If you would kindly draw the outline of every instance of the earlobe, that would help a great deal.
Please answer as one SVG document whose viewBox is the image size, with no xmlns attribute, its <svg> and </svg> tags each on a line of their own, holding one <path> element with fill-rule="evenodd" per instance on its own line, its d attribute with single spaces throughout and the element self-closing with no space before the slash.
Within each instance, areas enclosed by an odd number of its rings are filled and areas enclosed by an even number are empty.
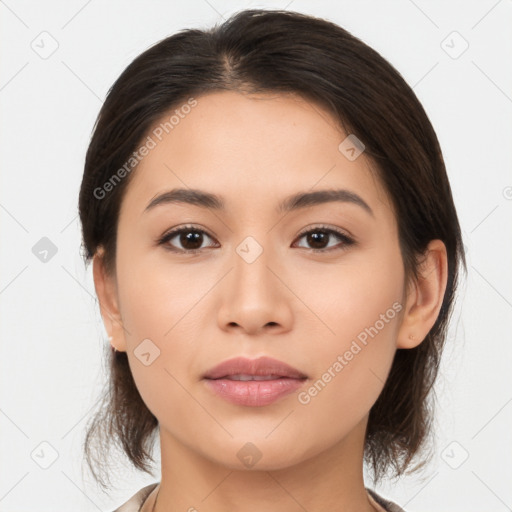
<svg viewBox="0 0 512 512">
<path fill-rule="evenodd" d="M 104 263 L 104 259 L 103 250 L 100 248 L 94 256 L 92 264 L 93 266 L 93 277 L 101 314 L 105 328 L 111 341 L 112 346 L 118 351 L 126 351 L 126 341 L 124 335 L 124 329 L 118 305 L 117 294 L 117 289 L 114 277 L 107 272 Z"/>
<path fill-rule="evenodd" d="M 432 240 L 426 250 L 418 272 L 418 279 L 409 284 L 409 290 L 406 301 L 406 307 L 397 339 L 397 348 L 408 349 L 417 347 L 425 338 L 437 319 L 442 305 L 447 284 L 447 252 L 444 243 L 440 240 Z"/>
</svg>

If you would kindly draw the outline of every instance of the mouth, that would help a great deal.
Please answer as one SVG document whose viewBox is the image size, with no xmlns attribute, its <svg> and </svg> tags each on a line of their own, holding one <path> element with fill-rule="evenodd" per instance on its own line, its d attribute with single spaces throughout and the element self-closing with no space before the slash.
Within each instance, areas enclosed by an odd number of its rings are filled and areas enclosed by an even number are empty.
<svg viewBox="0 0 512 512">
<path fill-rule="evenodd" d="M 260 375 L 238 374 L 234 375 L 228 375 L 221 377 L 228 380 L 245 381 L 260 381 L 275 380 L 281 378 L 288 378 L 280 375 L 265 375 L 267 376 Z M 217 378 L 213 380 L 218 380 Z"/>
<path fill-rule="evenodd" d="M 307 379 L 307 375 L 285 363 L 269 357 L 263 357 L 253 360 L 239 357 L 225 361 L 208 371 L 203 377 L 208 388 L 221 398 L 236 405 L 253 406 L 261 406 L 268 405 L 293 392 L 302 386 Z"/>
<path fill-rule="evenodd" d="M 268 357 L 262 357 L 255 359 L 250 359 L 242 357 L 237 357 L 222 362 L 205 373 L 203 378 L 207 379 L 236 378 L 232 380 L 271 380 L 277 378 L 284 378 L 303 379 L 308 377 L 304 373 L 282 361 Z M 250 379 L 243 378 L 250 377 Z"/>
</svg>

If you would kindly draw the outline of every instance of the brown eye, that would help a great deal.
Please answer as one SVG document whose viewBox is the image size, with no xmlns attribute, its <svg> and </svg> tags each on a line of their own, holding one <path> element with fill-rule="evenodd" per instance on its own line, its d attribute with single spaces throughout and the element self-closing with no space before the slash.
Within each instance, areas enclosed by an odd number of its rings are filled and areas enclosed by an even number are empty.
<svg viewBox="0 0 512 512">
<path fill-rule="evenodd" d="M 310 249 L 314 252 L 327 252 L 331 250 L 342 249 L 355 243 L 350 237 L 336 230 L 324 227 L 315 228 L 305 232 L 300 235 L 299 239 L 305 238 L 306 242 L 310 247 L 305 247 Z M 328 245 L 333 236 L 337 239 L 342 242 L 341 247 L 331 246 Z"/>
<path fill-rule="evenodd" d="M 167 249 L 174 252 L 189 253 L 196 253 L 200 252 L 205 248 L 214 246 L 212 244 L 202 247 L 206 239 L 214 240 L 203 230 L 192 226 L 175 229 L 164 235 L 158 242 Z M 307 248 L 314 252 L 328 252 L 332 250 L 342 250 L 355 243 L 353 239 L 338 231 L 327 227 L 319 227 L 308 230 L 300 235 L 298 239 L 306 239 Z M 337 244 L 330 244 L 332 239 L 339 240 Z"/>
<path fill-rule="evenodd" d="M 307 242 L 312 248 L 317 249 L 321 249 L 325 248 L 331 236 L 330 234 L 324 231 L 316 231 L 314 232 L 310 232 L 305 235 Z"/>
<path fill-rule="evenodd" d="M 187 232 L 181 232 L 178 236 L 179 241 L 184 248 L 193 250 L 197 249 L 201 247 L 203 241 L 203 237 L 202 233 L 195 231 L 191 231 Z"/>
<path fill-rule="evenodd" d="M 205 239 L 210 237 L 205 231 L 192 227 L 184 227 L 172 231 L 164 235 L 158 242 L 159 244 L 164 245 L 170 250 L 178 252 L 184 252 L 191 253 L 200 252 Z M 169 242 L 174 239 L 176 240 L 173 244 Z M 179 244 L 178 248 L 175 244 Z"/>
</svg>

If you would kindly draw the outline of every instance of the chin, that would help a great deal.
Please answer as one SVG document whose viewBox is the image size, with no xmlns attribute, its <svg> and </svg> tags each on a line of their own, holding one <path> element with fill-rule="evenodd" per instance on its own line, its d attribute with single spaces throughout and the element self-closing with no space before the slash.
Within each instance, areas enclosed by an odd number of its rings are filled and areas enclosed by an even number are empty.
<svg viewBox="0 0 512 512">
<path fill-rule="evenodd" d="M 249 437 L 245 435 L 243 439 L 237 438 L 219 447 L 215 453 L 211 452 L 212 445 L 208 446 L 207 458 L 231 470 L 264 471 L 273 471 L 286 469 L 302 462 L 320 452 L 321 448 L 315 449 L 304 444 L 304 438 L 290 439 L 286 440 L 278 436 L 274 439 L 265 439 L 265 435 Z"/>
</svg>

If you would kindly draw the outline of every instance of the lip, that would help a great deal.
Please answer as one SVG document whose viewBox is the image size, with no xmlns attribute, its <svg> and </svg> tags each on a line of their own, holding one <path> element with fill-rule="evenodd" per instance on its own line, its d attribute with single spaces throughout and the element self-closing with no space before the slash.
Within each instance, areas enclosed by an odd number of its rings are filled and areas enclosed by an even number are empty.
<svg viewBox="0 0 512 512">
<path fill-rule="evenodd" d="M 223 362 L 206 372 L 202 379 L 211 390 L 222 398 L 237 405 L 254 406 L 261 406 L 268 405 L 300 388 L 307 378 L 305 374 L 283 362 L 269 357 L 261 357 L 257 359 L 252 359 L 237 357 Z M 270 380 L 233 380 L 232 376 L 270 377 Z"/>
<path fill-rule="evenodd" d="M 295 368 L 283 362 L 276 359 L 264 356 L 256 359 L 252 359 L 241 357 L 232 358 L 223 362 L 206 372 L 203 378 L 212 379 L 218 379 L 223 377 L 241 374 L 245 374 L 259 376 L 277 375 L 281 377 L 300 379 L 306 378 L 307 376 Z"/>
</svg>

